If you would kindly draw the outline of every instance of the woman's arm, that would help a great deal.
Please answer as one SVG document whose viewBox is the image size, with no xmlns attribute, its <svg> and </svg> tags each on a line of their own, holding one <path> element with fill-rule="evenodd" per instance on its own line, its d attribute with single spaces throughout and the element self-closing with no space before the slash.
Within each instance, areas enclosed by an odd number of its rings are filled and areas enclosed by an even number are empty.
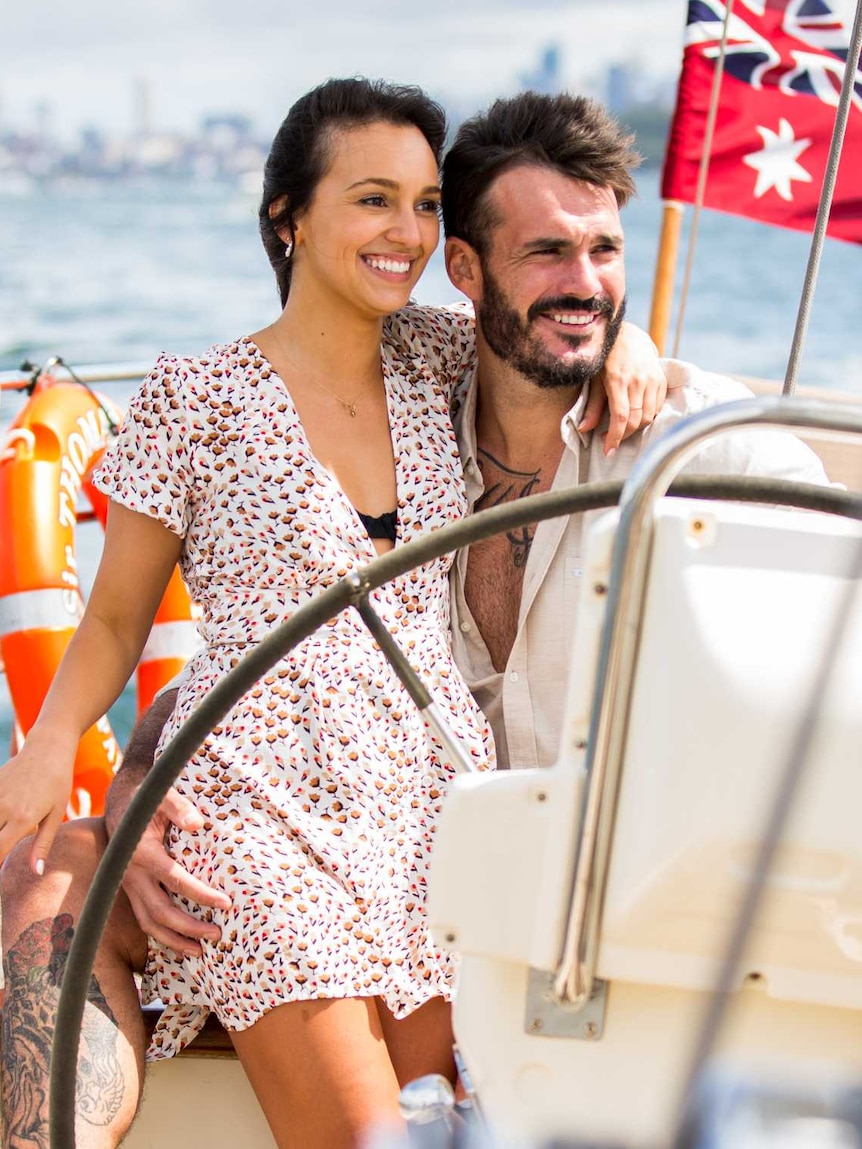
<svg viewBox="0 0 862 1149">
<path fill-rule="evenodd" d="M 84 617 L 69 645 L 36 721 L 20 752 L 0 770 L 0 859 L 4 858 L 20 839 L 38 827 L 31 851 L 31 866 L 40 874 L 70 795 L 77 742 L 83 733 L 106 712 L 119 695 L 134 670 L 150 630 L 160 600 L 179 555 L 181 538 L 154 519 L 112 502 L 109 512 L 103 555 Z"/>
<path fill-rule="evenodd" d="M 602 387 L 591 387 L 587 407 L 578 430 L 589 431 L 597 427 L 601 421 L 606 406 L 610 407 L 608 428 L 604 437 L 604 454 L 609 455 L 627 438 L 642 427 L 650 424 L 663 406 L 667 392 L 667 383 L 655 346 L 647 333 L 627 321 L 622 326 L 618 337 L 605 363 L 600 379 Z"/>
</svg>

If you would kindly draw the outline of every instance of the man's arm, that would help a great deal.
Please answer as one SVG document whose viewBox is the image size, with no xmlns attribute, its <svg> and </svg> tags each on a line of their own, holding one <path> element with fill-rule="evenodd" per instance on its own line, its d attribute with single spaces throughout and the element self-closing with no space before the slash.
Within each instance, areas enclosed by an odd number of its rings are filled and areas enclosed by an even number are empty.
<svg viewBox="0 0 862 1149">
<path fill-rule="evenodd" d="M 202 921 L 176 907 L 167 891 L 179 894 L 200 905 L 225 910 L 231 905 L 227 895 L 192 877 L 166 852 L 164 838 L 170 823 L 190 832 L 200 830 L 203 824 L 202 816 L 193 804 L 170 788 L 141 840 L 124 877 L 123 886 L 137 920 L 143 931 L 182 955 L 201 955 L 200 939 L 218 940 L 221 933 L 215 924 Z M 129 803 L 152 766 L 159 737 L 176 704 L 177 690 L 169 690 L 159 696 L 134 729 L 124 754 L 124 761 L 107 794 L 105 819 L 108 837 L 113 835 Z"/>
</svg>

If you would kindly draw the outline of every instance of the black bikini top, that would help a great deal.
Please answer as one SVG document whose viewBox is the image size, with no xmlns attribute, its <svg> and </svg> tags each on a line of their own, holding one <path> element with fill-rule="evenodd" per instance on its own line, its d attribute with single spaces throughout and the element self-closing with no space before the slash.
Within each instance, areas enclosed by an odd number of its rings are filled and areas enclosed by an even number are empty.
<svg viewBox="0 0 862 1149">
<path fill-rule="evenodd" d="M 387 539 L 393 542 L 397 542 L 397 518 L 398 514 L 397 509 L 378 516 L 366 515 L 357 511 L 359 517 L 371 539 Z"/>
</svg>

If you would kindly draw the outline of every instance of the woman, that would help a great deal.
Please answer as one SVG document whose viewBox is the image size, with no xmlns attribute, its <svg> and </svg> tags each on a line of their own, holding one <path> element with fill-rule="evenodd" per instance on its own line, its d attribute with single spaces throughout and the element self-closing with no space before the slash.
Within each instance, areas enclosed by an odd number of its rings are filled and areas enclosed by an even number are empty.
<svg viewBox="0 0 862 1149">
<path fill-rule="evenodd" d="M 461 517 L 466 505 L 447 401 L 462 355 L 443 316 L 389 317 L 403 308 L 438 240 L 438 166 L 445 130 L 442 111 L 418 91 L 355 80 L 327 82 L 296 103 L 278 133 L 267 167 L 261 230 L 281 288 L 284 311 L 270 327 L 194 359 L 161 358 L 131 405 L 123 430 L 95 482 L 112 500 L 103 558 L 88 608 L 25 747 L 0 775 L 0 855 L 37 822 L 36 852 L 44 858 L 67 803 L 77 738 L 113 702 L 136 664 L 164 586 L 177 559 L 202 613 L 205 648 L 193 661 L 165 740 L 249 647 L 309 598 L 392 545 Z M 305 642 L 250 691 L 192 758 L 176 786 L 204 816 L 201 832 L 172 831 L 171 847 L 191 872 L 230 896 L 231 906 L 211 915 L 221 937 L 203 943 L 201 955 L 179 956 L 151 939 L 144 993 L 167 1003 L 152 1055 L 169 1056 L 190 1040 L 212 1008 L 229 1030 L 279 1146 L 347 1147 L 373 1122 L 396 1117 L 399 1083 L 437 1071 L 454 1080 L 448 1005 L 454 972 L 451 957 L 433 946 L 423 916 L 428 856 L 450 768 L 354 612 L 346 612 Z M 448 639 L 447 560 L 437 560 L 376 592 L 374 605 L 433 689 L 456 735 L 480 768 L 493 765 L 488 728 L 452 664 Z"/>
</svg>

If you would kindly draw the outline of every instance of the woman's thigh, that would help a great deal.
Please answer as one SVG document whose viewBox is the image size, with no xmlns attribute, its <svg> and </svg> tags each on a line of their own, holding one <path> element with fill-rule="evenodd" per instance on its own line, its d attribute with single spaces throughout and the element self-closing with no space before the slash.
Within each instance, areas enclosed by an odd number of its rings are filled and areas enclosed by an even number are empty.
<svg viewBox="0 0 862 1149">
<path fill-rule="evenodd" d="M 378 1125 L 393 1127 L 398 1121 L 398 1081 L 384 1038 L 383 1028 L 374 999 L 351 998 L 287 1003 L 272 1010 L 247 1030 L 231 1033 L 232 1041 L 280 1149 L 354 1149 L 365 1132 Z"/>
<path fill-rule="evenodd" d="M 454 1039 L 451 1018 L 451 1005 L 441 997 L 434 997 L 402 1020 L 396 1020 L 380 998 L 376 1000 L 384 1038 L 400 1087 L 420 1076 L 434 1073 L 443 1074 L 454 1086 L 456 1075 L 453 1048 Z"/>
</svg>

